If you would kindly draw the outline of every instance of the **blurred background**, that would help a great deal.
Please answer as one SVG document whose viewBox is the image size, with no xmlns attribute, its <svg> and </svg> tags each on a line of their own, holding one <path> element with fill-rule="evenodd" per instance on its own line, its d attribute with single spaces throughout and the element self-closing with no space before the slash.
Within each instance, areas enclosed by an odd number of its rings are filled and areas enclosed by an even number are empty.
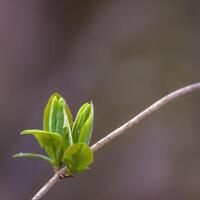
<svg viewBox="0 0 200 200">
<path fill-rule="evenodd" d="M 53 174 L 52 169 L 43 161 L 36 159 L 12 159 L 12 154 L 20 152 L 36 152 L 43 153 L 35 140 L 30 136 L 19 136 L 20 130 L 42 127 L 43 108 L 52 92 L 60 92 L 65 98 L 75 114 L 82 103 L 92 100 L 95 106 L 95 124 L 92 143 L 96 142 L 108 133 L 118 127 L 158 99 L 164 95 L 178 88 L 200 80 L 200 5 L 198 0 L 162 0 L 64 0 L 57 1 L 53 0 L 24 0 L 14 1 L 0 0 L 0 124 L 1 131 L 0 144 L 0 200 L 29 200 Z M 60 199 L 86 200 L 91 199 L 100 200 L 104 199 L 129 200 L 200 200 L 200 93 L 195 92 L 172 103 L 151 116 L 99 151 L 95 153 L 95 161 L 90 170 L 82 174 L 61 182 L 42 199 L 47 200 Z"/>
</svg>

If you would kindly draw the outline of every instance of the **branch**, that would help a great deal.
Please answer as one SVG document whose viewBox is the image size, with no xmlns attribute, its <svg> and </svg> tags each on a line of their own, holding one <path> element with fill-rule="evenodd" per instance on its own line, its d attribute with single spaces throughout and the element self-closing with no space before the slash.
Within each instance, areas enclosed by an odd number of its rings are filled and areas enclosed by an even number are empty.
<svg viewBox="0 0 200 200">
<path fill-rule="evenodd" d="M 153 104 L 140 113 L 130 120 L 109 134 L 99 141 L 90 147 L 93 151 L 97 151 L 98 150 L 110 142 L 123 133 L 128 129 L 139 123 L 141 121 L 146 118 L 154 112 L 158 110 L 165 105 L 173 101 L 179 97 L 180 97 L 187 94 L 199 89 L 200 91 L 200 82 L 193 84 L 179 89 L 169 94 L 157 101 Z M 64 168 L 57 172 L 39 191 L 32 199 L 33 200 L 38 200 L 42 198 L 54 185 L 62 179 L 69 176 L 66 176 L 66 167 L 64 167 Z"/>
<path fill-rule="evenodd" d="M 58 180 L 61 180 L 60 174 L 61 174 L 65 173 L 66 169 L 61 169 L 59 172 L 55 173 L 55 175 L 42 187 L 39 191 L 32 199 L 33 200 L 38 200 L 42 198 L 49 190 L 51 188 L 58 182 L 60 181 Z"/>
</svg>

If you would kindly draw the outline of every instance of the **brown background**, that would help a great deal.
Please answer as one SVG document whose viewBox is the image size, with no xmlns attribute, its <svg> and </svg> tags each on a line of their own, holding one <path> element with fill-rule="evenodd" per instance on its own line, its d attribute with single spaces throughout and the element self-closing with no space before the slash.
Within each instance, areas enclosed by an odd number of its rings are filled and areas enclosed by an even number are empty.
<svg viewBox="0 0 200 200">
<path fill-rule="evenodd" d="M 18 152 L 42 152 L 33 137 L 19 136 L 21 130 L 29 128 L 41 128 L 43 108 L 50 94 L 56 91 L 62 93 L 75 113 L 81 104 L 92 99 L 95 106 L 95 125 L 92 144 L 128 120 L 160 97 L 180 87 L 200 80 L 200 38 L 200 5 L 198 0 L 107 0 L 87 0 L 83 1 L 69 0 L 54 1 L 50 0 L 24 0 L 14 1 L 0 0 L 0 130 L 0 200 L 28 200 L 52 175 L 52 171 L 48 165 L 42 161 L 35 159 L 12 159 L 11 155 Z M 44 199 L 48 200 L 59 199 L 87 200 L 91 199 L 140 200 L 200 200 L 200 93 L 196 92 L 167 106 L 95 154 L 95 161 L 90 170 L 83 174 L 62 182 L 50 191 Z"/>
</svg>

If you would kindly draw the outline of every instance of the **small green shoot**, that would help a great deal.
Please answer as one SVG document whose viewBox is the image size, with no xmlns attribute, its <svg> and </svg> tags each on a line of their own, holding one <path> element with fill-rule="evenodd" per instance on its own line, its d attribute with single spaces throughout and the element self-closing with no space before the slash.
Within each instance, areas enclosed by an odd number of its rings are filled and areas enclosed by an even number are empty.
<svg viewBox="0 0 200 200">
<path fill-rule="evenodd" d="M 74 121 L 73 122 L 73 117 L 69 107 L 65 100 L 58 93 L 54 93 L 50 98 L 44 110 L 43 125 L 43 130 L 31 129 L 22 131 L 20 135 L 33 135 L 39 143 L 40 147 L 44 149 L 47 155 L 47 156 L 42 155 L 35 153 L 23 153 L 15 154 L 12 158 L 36 157 L 46 161 L 55 168 L 60 169 L 64 164 L 67 168 L 67 173 L 71 175 L 75 173 L 85 171 L 88 167 L 93 161 L 93 153 L 89 146 L 88 147 L 91 137 L 93 128 L 94 118 L 94 110 L 92 102 L 90 103 L 86 103 L 80 108 Z"/>
</svg>

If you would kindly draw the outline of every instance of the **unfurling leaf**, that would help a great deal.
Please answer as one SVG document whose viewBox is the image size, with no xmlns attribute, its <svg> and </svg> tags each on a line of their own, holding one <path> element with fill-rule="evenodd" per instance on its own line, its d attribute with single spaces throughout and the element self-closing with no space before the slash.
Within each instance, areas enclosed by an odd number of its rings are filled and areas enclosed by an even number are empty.
<svg viewBox="0 0 200 200">
<path fill-rule="evenodd" d="M 68 115 L 64 112 L 66 112 L 65 108 L 63 106 L 64 120 L 63 127 L 64 131 L 63 138 L 63 148 L 64 150 L 69 146 L 73 144 L 73 140 L 72 135 L 71 125 L 69 124 Z"/>
<path fill-rule="evenodd" d="M 13 158 L 24 158 L 29 157 L 33 158 L 31 157 L 39 158 L 46 161 L 47 162 L 52 165 L 54 165 L 54 162 L 48 157 L 40 154 L 34 153 L 17 153 L 19 154 L 15 154 L 14 153 Z"/>
<path fill-rule="evenodd" d="M 57 165 L 58 159 L 62 150 L 62 137 L 57 133 L 53 133 L 45 131 L 32 129 L 33 130 L 25 130 L 22 132 L 21 133 L 22 135 L 26 135 L 30 134 L 35 136 L 40 145 L 46 152 L 53 161 L 53 163 L 54 161 Z"/>
<path fill-rule="evenodd" d="M 84 104 L 79 110 L 76 117 L 73 127 L 72 131 L 73 139 L 74 143 L 84 143 L 89 144 L 93 128 L 94 115 L 94 111 L 92 101 L 91 104 L 87 103 Z"/>
<path fill-rule="evenodd" d="M 63 158 L 65 163 L 67 166 L 67 168 L 68 172 L 72 174 L 76 172 L 80 172 L 83 171 L 88 168 L 88 167 L 93 161 L 93 153 L 92 151 L 87 144 L 81 143 L 83 144 L 78 143 L 80 144 L 74 144 L 70 146 L 65 150 Z"/>
<path fill-rule="evenodd" d="M 70 110 L 69 107 L 65 101 L 58 93 L 54 93 L 50 98 L 45 108 L 44 112 L 43 127 L 44 131 L 52 132 L 56 132 L 62 135 L 64 134 L 64 128 L 63 130 L 64 122 L 64 115 L 67 115 L 67 117 L 66 117 L 69 122 L 70 127 L 72 127 L 73 121 L 72 115 Z"/>
<path fill-rule="evenodd" d="M 80 131 L 79 140 L 78 138 L 78 143 L 84 143 L 89 144 L 90 142 L 91 137 L 93 129 L 94 117 L 94 110 L 92 102 L 90 105 L 90 111 L 89 115 Z"/>
</svg>

